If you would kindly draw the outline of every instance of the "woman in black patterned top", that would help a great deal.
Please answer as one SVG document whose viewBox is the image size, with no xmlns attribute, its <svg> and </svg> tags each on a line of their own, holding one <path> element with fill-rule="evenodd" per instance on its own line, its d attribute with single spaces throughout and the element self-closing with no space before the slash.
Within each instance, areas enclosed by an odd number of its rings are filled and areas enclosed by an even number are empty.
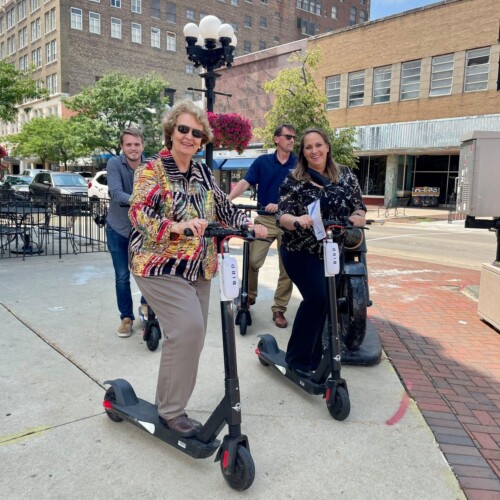
<svg viewBox="0 0 500 500">
<path fill-rule="evenodd" d="M 311 377 L 311 371 L 316 369 L 320 361 L 322 353 L 322 343 L 321 336 L 327 313 L 327 300 L 323 259 L 323 242 L 316 239 L 313 227 L 313 220 L 308 213 L 308 206 L 318 200 L 322 220 L 349 220 L 354 226 L 361 227 L 365 225 L 366 210 L 357 178 L 348 167 L 339 165 L 332 159 L 330 139 L 322 129 L 310 128 L 304 131 L 300 145 L 297 168 L 286 178 L 280 189 L 279 209 L 276 215 L 277 223 L 284 231 L 280 251 L 283 263 L 289 276 L 299 290 L 303 298 L 296 315 L 287 349 L 286 360 L 289 367 L 303 377 Z"/>
</svg>

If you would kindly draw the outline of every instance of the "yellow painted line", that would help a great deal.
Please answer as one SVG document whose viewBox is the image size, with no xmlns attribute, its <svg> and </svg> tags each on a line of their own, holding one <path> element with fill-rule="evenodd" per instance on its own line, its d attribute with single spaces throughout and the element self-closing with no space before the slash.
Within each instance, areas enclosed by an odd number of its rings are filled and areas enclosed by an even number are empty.
<svg viewBox="0 0 500 500">
<path fill-rule="evenodd" d="M 0 446 L 17 443 L 33 437 L 37 434 L 44 431 L 49 429 L 49 427 L 40 426 L 42 427 L 37 427 L 25 430 L 19 433 L 4 436 L 0 436 Z"/>
</svg>

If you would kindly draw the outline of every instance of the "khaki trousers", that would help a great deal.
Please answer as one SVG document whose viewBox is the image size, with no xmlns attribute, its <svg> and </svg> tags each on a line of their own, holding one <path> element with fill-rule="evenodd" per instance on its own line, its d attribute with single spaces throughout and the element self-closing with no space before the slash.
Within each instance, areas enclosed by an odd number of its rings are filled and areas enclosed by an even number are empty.
<svg viewBox="0 0 500 500">
<path fill-rule="evenodd" d="M 277 286 L 274 297 L 274 303 L 272 307 L 273 312 L 281 311 L 285 312 L 293 290 L 293 284 L 286 272 L 281 260 L 279 249 L 281 242 L 282 230 L 276 226 L 276 220 L 274 215 L 260 215 L 255 218 L 254 224 L 263 224 L 268 230 L 268 239 L 273 241 L 277 239 L 278 250 L 279 276 Z M 264 264 L 271 243 L 260 241 L 255 241 L 250 245 L 249 268 L 249 289 L 248 294 L 250 299 L 256 299 L 258 292 L 258 278 L 259 270 Z"/>
<path fill-rule="evenodd" d="M 210 281 L 200 276 L 194 284 L 179 276 L 163 275 L 152 277 L 141 277 L 135 276 L 138 286 L 146 300 L 155 313 L 159 321 L 163 336 L 162 352 L 160 362 L 156 395 L 156 402 L 159 414 L 164 418 L 171 419 L 184 413 L 195 386 L 200 356 L 203 346 L 206 332 L 210 292 Z"/>
</svg>

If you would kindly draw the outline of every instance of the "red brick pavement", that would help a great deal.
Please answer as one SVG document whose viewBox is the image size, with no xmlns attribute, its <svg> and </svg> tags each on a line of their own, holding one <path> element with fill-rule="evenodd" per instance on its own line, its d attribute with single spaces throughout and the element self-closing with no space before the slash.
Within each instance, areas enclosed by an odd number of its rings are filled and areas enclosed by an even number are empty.
<svg viewBox="0 0 500 500">
<path fill-rule="evenodd" d="M 480 320 L 477 314 L 477 303 L 461 292 L 466 286 L 479 284 L 480 272 L 471 270 L 392 258 L 369 255 L 368 260 L 372 306 L 369 310 L 369 317 L 379 333 L 385 352 L 432 430 L 441 449 L 456 475 L 468 499 L 475 500 L 499 500 L 500 495 L 500 335 L 495 329 Z"/>
</svg>

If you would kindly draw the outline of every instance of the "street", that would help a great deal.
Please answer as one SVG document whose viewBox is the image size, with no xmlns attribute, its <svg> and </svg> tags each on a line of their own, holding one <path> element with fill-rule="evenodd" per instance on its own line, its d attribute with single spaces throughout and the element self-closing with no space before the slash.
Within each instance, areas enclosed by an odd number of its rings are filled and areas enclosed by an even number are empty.
<svg viewBox="0 0 500 500">
<path fill-rule="evenodd" d="M 398 223 L 372 224 L 366 234 L 369 254 L 387 256 L 442 264 L 479 270 L 484 262 L 490 263 L 495 260 L 497 243 L 495 233 L 481 229 L 465 229 L 463 221 L 456 221 L 449 225 L 446 221 L 434 221 L 436 222 L 404 223 Z"/>
</svg>

